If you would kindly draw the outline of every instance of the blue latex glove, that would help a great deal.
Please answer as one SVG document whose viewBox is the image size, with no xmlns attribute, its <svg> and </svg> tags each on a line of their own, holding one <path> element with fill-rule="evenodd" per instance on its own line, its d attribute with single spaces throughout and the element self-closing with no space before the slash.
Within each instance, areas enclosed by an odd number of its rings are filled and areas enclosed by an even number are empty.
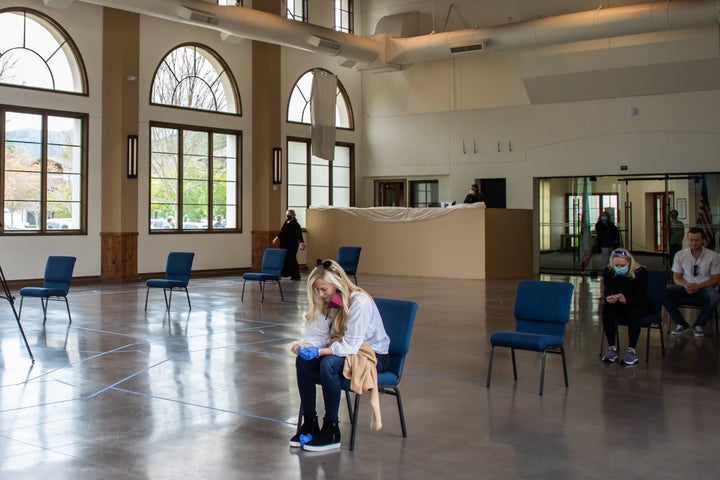
<svg viewBox="0 0 720 480">
<path fill-rule="evenodd" d="M 304 445 L 308 443 L 312 440 L 313 437 L 312 434 L 300 434 L 299 438 L 300 440 L 301 445 Z"/>
<path fill-rule="evenodd" d="M 313 346 L 309 346 L 305 347 L 301 346 L 298 349 L 298 354 L 302 359 L 307 360 L 311 360 L 319 356 L 319 351 L 318 347 Z"/>
</svg>

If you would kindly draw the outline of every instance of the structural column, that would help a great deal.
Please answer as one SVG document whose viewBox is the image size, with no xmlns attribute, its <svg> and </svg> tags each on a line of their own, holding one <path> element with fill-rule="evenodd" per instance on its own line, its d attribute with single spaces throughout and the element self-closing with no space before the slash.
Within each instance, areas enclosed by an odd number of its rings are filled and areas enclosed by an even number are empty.
<svg viewBox="0 0 720 480">
<path fill-rule="evenodd" d="M 272 188 L 272 147 L 285 147 L 281 143 L 281 127 L 283 119 L 281 113 L 281 46 L 257 41 L 253 41 L 252 48 L 252 224 L 252 266 L 255 271 L 260 269 L 264 249 L 272 246 L 271 241 L 281 226 L 284 210 L 281 205 L 281 193 L 282 185 Z M 280 0 L 254 2 L 253 8 L 275 14 L 281 11 Z"/>
<path fill-rule="evenodd" d="M 146 133 L 139 131 L 139 89 L 138 85 L 139 59 L 139 15 L 105 7 L 103 15 L 102 130 L 102 153 L 101 262 L 101 279 L 137 279 L 138 209 L 138 179 L 127 177 L 128 136 Z"/>
</svg>

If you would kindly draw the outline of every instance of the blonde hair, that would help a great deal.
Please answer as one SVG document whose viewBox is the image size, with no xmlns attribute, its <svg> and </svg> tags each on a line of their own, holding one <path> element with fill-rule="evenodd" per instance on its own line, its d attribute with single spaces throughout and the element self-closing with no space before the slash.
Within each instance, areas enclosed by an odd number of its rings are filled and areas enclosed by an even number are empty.
<svg viewBox="0 0 720 480">
<path fill-rule="evenodd" d="M 329 313 L 326 305 L 315 286 L 316 280 L 321 279 L 336 288 L 342 299 L 343 306 L 336 311 L 332 324 L 330 342 L 340 341 L 345 333 L 349 316 L 350 297 L 352 292 L 366 292 L 353 283 L 339 264 L 333 260 L 318 261 L 319 265 L 311 271 L 307 281 L 307 291 L 309 310 L 305 315 L 305 319 L 309 323 L 318 317 Z"/>
<path fill-rule="evenodd" d="M 623 248 L 618 248 L 613 250 L 610 256 L 608 267 L 614 272 L 613 258 L 626 258 L 629 262 L 628 277 L 634 280 L 635 276 L 635 272 L 639 269 L 644 267 L 643 265 L 636 261 L 631 253 L 627 250 Z"/>
</svg>

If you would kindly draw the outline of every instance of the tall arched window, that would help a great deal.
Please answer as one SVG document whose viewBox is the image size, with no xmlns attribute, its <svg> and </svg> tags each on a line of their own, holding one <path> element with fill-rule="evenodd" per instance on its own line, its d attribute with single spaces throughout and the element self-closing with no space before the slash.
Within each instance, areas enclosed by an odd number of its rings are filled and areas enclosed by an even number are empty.
<svg viewBox="0 0 720 480">
<path fill-rule="evenodd" d="M 292 90 L 288 104 L 288 111 L 287 118 L 288 122 L 292 122 L 310 124 L 310 95 L 312 90 L 313 76 L 313 71 L 311 70 L 303 74 L 295 84 Z M 336 128 L 354 129 L 354 122 L 351 105 L 345 89 L 341 82 L 338 80 L 336 99 Z"/>
<path fill-rule="evenodd" d="M 151 90 L 151 103 L 162 105 L 224 113 L 241 114 L 240 100 L 236 83 L 228 67 L 220 56 L 207 47 L 195 44 L 186 44 L 175 48 L 164 57 L 155 73 Z"/>
<path fill-rule="evenodd" d="M 204 117 L 190 123 L 180 124 L 151 122 L 149 229 L 151 233 L 192 233 L 241 231 L 242 131 L 215 128 L 205 125 Z M 208 48 L 197 44 L 185 44 L 171 50 L 158 66 L 151 89 L 151 103 L 188 109 L 241 115 L 240 101 L 236 83 L 227 65 L 217 54 Z"/>
<path fill-rule="evenodd" d="M 77 47 L 66 32 L 50 18 L 39 12 L 27 9 L 6 9 L 0 11 L 0 84 L 83 94 L 87 94 L 87 75 Z"/>
</svg>

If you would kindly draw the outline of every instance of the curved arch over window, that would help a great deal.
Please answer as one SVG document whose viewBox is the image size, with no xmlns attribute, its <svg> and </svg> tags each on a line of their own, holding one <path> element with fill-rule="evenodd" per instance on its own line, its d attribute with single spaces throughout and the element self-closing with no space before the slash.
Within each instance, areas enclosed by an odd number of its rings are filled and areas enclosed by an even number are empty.
<svg viewBox="0 0 720 480">
<path fill-rule="evenodd" d="M 13 8 L 0 11 L 0 29 L 3 33 L 0 37 L 0 84 L 57 91 L 87 94 L 87 74 L 77 47 L 64 29 L 52 19 L 37 11 L 26 9 Z"/>
<path fill-rule="evenodd" d="M 240 101 L 236 82 L 227 65 L 218 54 L 207 47 L 196 44 L 185 44 L 175 48 L 164 57 L 156 70 L 151 90 L 151 103 L 155 104 L 223 113 L 241 114 Z"/>
<path fill-rule="evenodd" d="M 295 84 L 290 95 L 288 106 L 287 121 L 307 124 L 311 124 L 310 111 L 310 96 L 312 88 L 313 78 L 313 71 L 309 70 L 300 77 Z M 354 129 L 354 120 L 352 112 L 352 108 L 346 91 L 342 83 L 338 80 L 336 99 L 336 128 Z"/>
</svg>

